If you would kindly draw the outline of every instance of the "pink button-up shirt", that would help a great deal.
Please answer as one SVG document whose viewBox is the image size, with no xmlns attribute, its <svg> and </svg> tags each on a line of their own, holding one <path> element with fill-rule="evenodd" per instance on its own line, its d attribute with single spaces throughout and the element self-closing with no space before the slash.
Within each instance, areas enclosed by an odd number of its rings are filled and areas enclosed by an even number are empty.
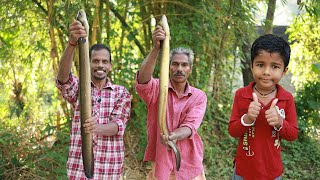
<svg viewBox="0 0 320 180">
<path fill-rule="evenodd" d="M 116 123 L 118 126 L 118 134 L 112 136 L 108 136 L 93 134 L 94 173 L 93 180 L 110 179 L 119 179 L 123 171 L 124 151 L 124 146 L 123 137 L 127 121 L 130 119 L 131 97 L 128 91 L 125 87 L 113 84 L 108 80 L 102 90 L 97 89 L 95 85 L 91 82 L 92 110 L 92 116 L 97 117 L 97 124 L 106 124 L 112 122 Z M 68 83 L 62 84 L 56 81 L 56 85 L 61 92 L 64 98 L 73 105 L 74 112 L 72 124 L 72 128 L 70 134 L 70 141 L 69 154 L 67 164 L 67 170 L 68 178 L 72 180 L 83 180 L 87 179 L 85 176 L 83 166 L 81 146 L 82 142 L 81 138 L 79 102 L 78 98 L 79 84 L 79 80 L 71 74 Z"/>
<path fill-rule="evenodd" d="M 163 180 L 169 179 L 171 172 L 174 172 L 177 180 L 182 179 L 190 179 L 200 175 L 203 171 L 203 144 L 201 139 L 197 132 L 205 113 L 207 100 L 206 93 L 187 84 L 185 93 L 180 96 L 179 97 L 169 82 L 167 116 L 167 124 L 169 132 L 171 132 L 180 127 L 189 127 L 192 131 L 191 137 L 177 141 L 177 146 L 180 151 L 181 157 L 181 166 L 179 171 L 176 171 L 175 155 L 173 150 L 168 150 L 160 141 L 160 131 L 157 118 L 158 108 L 159 84 L 159 79 L 150 78 L 152 79 L 146 84 L 139 84 L 136 80 L 136 90 L 138 94 L 144 101 L 147 105 L 148 108 L 147 123 L 148 143 L 146 149 L 144 159 L 146 161 L 152 161 L 156 163 L 155 175 L 158 179 Z"/>
</svg>

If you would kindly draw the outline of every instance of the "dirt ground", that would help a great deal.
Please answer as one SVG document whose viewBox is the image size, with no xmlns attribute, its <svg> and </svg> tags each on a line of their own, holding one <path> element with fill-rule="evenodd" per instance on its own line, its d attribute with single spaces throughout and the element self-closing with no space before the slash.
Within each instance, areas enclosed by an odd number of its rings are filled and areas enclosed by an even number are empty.
<svg viewBox="0 0 320 180">
<path fill-rule="evenodd" d="M 125 158 L 124 171 L 124 179 L 127 180 L 145 180 L 147 175 L 150 171 L 152 167 L 150 162 L 144 162 L 140 160 L 138 160 L 135 158 L 137 157 L 132 154 L 131 155 L 127 154 Z"/>
</svg>

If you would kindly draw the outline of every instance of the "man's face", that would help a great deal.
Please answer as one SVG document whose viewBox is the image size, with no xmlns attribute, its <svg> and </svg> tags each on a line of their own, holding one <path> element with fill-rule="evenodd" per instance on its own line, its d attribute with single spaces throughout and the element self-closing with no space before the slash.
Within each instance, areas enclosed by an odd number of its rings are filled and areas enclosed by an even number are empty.
<svg viewBox="0 0 320 180">
<path fill-rule="evenodd" d="M 175 54 L 172 58 L 172 60 L 170 64 L 170 78 L 173 83 L 182 83 L 186 82 L 192 70 L 191 65 L 188 60 L 188 56 L 184 54 Z"/>
<path fill-rule="evenodd" d="M 108 74 L 112 69 L 112 65 L 110 62 L 110 55 L 107 49 L 101 49 L 99 50 L 93 50 L 91 56 L 91 60 L 90 64 L 91 68 L 91 74 L 92 80 L 102 80 L 106 78 Z"/>
</svg>

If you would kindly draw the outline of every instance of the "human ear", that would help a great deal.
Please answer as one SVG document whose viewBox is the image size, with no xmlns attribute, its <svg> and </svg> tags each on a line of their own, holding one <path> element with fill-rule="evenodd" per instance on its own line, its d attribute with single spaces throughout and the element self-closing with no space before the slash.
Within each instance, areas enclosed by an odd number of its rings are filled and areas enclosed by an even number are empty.
<svg viewBox="0 0 320 180">
<path fill-rule="evenodd" d="M 250 65 L 250 69 L 253 74 L 253 61 Z"/>
<path fill-rule="evenodd" d="M 288 71 L 288 67 L 286 67 L 283 72 L 282 75 L 282 77 L 285 76 Z"/>
</svg>

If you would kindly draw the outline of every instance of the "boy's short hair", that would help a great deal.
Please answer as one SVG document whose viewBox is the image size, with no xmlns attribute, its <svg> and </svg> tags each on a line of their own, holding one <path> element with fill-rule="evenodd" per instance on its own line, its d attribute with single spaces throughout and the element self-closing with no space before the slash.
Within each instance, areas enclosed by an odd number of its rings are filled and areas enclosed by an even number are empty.
<svg viewBox="0 0 320 180">
<path fill-rule="evenodd" d="M 170 64 L 172 60 L 172 59 L 175 54 L 183 54 L 187 55 L 190 66 L 191 67 L 192 67 L 194 58 L 194 54 L 193 50 L 189 49 L 190 48 L 179 47 L 178 48 L 172 49 L 170 52 Z"/>
<path fill-rule="evenodd" d="M 90 48 L 89 53 L 89 57 L 91 61 L 92 51 L 94 50 L 99 51 L 97 50 L 105 49 L 109 52 L 109 56 L 110 62 L 111 64 L 111 52 L 110 47 L 106 46 L 107 45 L 97 43 L 97 44 L 92 45 Z"/>
<path fill-rule="evenodd" d="M 251 50 L 251 61 L 252 65 L 255 58 L 259 53 L 262 50 L 266 51 L 270 53 L 279 53 L 282 58 L 284 62 L 285 68 L 288 66 L 290 60 L 290 56 L 291 50 L 289 44 L 281 37 L 271 34 L 265 34 L 267 35 L 263 35 L 256 39 L 252 45 Z"/>
</svg>

